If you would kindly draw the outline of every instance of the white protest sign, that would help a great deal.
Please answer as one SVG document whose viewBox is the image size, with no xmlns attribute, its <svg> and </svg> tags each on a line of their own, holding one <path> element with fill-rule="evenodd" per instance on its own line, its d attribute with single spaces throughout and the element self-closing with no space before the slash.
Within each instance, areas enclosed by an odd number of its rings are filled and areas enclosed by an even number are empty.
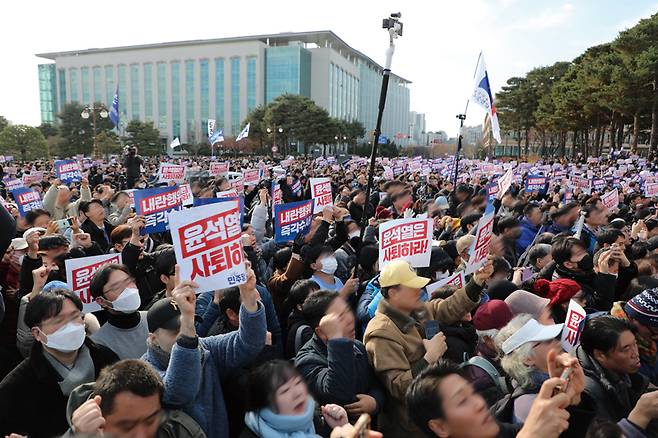
<svg viewBox="0 0 658 438">
<path fill-rule="evenodd" d="M 214 163 L 210 163 L 209 171 L 210 175 L 215 176 L 219 176 L 227 174 L 229 170 L 229 166 L 228 163 L 224 162 L 212 162 Z"/>
<path fill-rule="evenodd" d="M 243 184 L 246 185 L 256 185 L 259 183 L 260 177 L 260 170 L 258 169 L 248 169 L 243 172 Z"/>
<path fill-rule="evenodd" d="M 617 208 L 619 204 L 619 194 L 618 189 L 615 188 L 614 190 L 610 191 L 601 196 L 601 200 L 605 207 L 610 210 Z"/>
<path fill-rule="evenodd" d="M 94 299 L 90 294 L 89 286 L 95 272 L 102 267 L 109 264 L 122 264 L 121 254 L 108 254 L 104 255 L 87 257 L 70 259 L 65 260 L 65 264 L 67 283 L 74 294 L 78 295 L 83 304 L 83 312 L 88 313 L 97 311 L 101 309 L 100 305 L 96 303 Z"/>
<path fill-rule="evenodd" d="M 169 216 L 169 224 L 177 262 L 180 267 L 181 279 L 195 281 L 199 286 L 198 293 L 223 289 L 245 283 L 247 279 L 242 241 L 241 212 L 239 199 L 200 206 L 190 209 L 172 212 Z"/>
<path fill-rule="evenodd" d="M 238 193 L 236 189 L 232 189 L 225 191 L 217 192 L 216 197 L 217 198 L 229 198 L 238 197 Z"/>
<path fill-rule="evenodd" d="M 497 183 L 498 187 L 498 193 L 497 195 L 499 199 L 508 191 L 512 183 L 514 175 L 513 168 L 514 167 L 510 167 L 504 175 L 499 179 Z"/>
<path fill-rule="evenodd" d="M 493 231 L 494 215 L 495 211 L 491 202 L 487 206 L 485 213 L 479 221 L 477 228 L 476 239 L 469 250 L 470 256 L 467 265 L 465 274 L 467 275 L 474 272 L 486 263 L 487 257 L 489 253 L 490 240 L 493 235 Z"/>
<path fill-rule="evenodd" d="M 581 322 L 586 318 L 586 312 L 577 302 L 572 299 L 569 304 L 566 317 L 561 336 L 561 344 L 564 350 L 568 353 L 570 353 L 574 347 L 578 344 L 581 331 L 580 328 Z"/>
<path fill-rule="evenodd" d="M 443 287 L 448 286 L 453 286 L 459 289 L 465 287 L 465 279 L 464 270 L 457 272 L 450 276 L 444 279 L 430 284 L 426 286 L 427 293 L 431 296 L 433 292 Z"/>
<path fill-rule="evenodd" d="M 331 181 L 330 178 L 310 178 L 310 182 L 312 198 L 315 200 L 314 209 L 314 213 L 322 212 L 325 206 L 333 206 Z"/>
<path fill-rule="evenodd" d="M 189 206 L 193 204 L 193 195 L 191 189 L 190 184 L 184 184 L 179 186 L 178 193 L 179 199 L 180 199 L 183 206 Z"/>
<path fill-rule="evenodd" d="M 393 220 L 379 225 L 379 263 L 380 269 L 386 264 L 394 260 L 400 259 L 407 260 L 414 267 L 429 267 L 432 245 L 433 219 L 427 219 L 409 218 Z"/>
<path fill-rule="evenodd" d="M 185 175 L 185 166 L 181 165 L 176 165 L 164 163 L 161 163 L 158 174 L 159 178 L 158 182 L 170 182 L 168 181 L 183 182 Z"/>
<path fill-rule="evenodd" d="M 658 183 L 646 183 L 645 186 L 645 196 L 648 197 L 657 197 L 658 195 Z"/>
</svg>

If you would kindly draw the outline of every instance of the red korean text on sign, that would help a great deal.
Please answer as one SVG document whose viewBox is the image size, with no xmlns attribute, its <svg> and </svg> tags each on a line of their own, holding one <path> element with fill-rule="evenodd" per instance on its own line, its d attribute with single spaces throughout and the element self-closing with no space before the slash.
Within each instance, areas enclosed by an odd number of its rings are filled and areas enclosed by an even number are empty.
<svg viewBox="0 0 658 438">
<path fill-rule="evenodd" d="M 386 230 L 382 234 L 382 240 L 381 245 L 384 256 L 383 260 L 386 262 L 402 257 L 407 257 L 426 252 L 428 244 L 427 238 L 428 234 L 428 227 L 426 219 L 418 222 L 399 225 Z"/>
<path fill-rule="evenodd" d="M 89 293 L 89 286 L 92 278 L 95 272 L 102 267 L 108 264 L 119 263 L 121 258 L 117 254 L 116 257 L 94 264 L 80 267 L 76 269 L 72 270 L 72 283 L 73 291 L 78 294 L 83 303 L 88 304 L 93 300 Z"/>
</svg>

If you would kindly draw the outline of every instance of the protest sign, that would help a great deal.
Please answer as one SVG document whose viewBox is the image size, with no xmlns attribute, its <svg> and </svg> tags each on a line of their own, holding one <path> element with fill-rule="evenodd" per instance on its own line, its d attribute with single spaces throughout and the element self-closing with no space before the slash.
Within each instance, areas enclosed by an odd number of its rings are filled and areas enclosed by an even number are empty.
<svg viewBox="0 0 658 438">
<path fill-rule="evenodd" d="M 177 165 L 165 163 L 161 163 L 158 173 L 159 181 L 160 183 L 173 181 L 176 182 L 182 182 L 185 177 L 185 166 L 181 165 Z"/>
<path fill-rule="evenodd" d="M 11 178 L 7 176 L 3 178 L 3 182 L 7 190 L 13 190 L 25 187 L 25 185 L 22 179 L 12 178 Z"/>
<path fill-rule="evenodd" d="M 234 198 L 239 196 L 238 191 L 234 189 L 230 189 L 230 190 L 218 192 L 216 194 L 216 198 Z"/>
<path fill-rule="evenodd" d="M 579 188 L 582 191 L 586 193 L 590 193 L 591 191 L 591 180 L 585 177 L 575 176 L 574 175 L 571 179 L 572 186 L 575 188 Z"/>
<path fill-rule="evenodd" d="M 457 272 L 450 276 L 442 280 L 433 283 L 426 286 L 427 293 L 431 296 L 432 293 L 441 288 L 447 286 L 452 286 L 457 288 L 461 288 L 465 287 L 465 279 L 464 270 Z"/>
<path fill-rule="evenodd" d="M 244 193 L 244 176 L 240 176 L 230 181 L 230 184 L 232 188 L 240 193 Z"/>
<path fill-rule="evenodd" d="M 379 225 L 379 261 L 380 269 L 386 264 L 394 260 L 399 259 L 407 260 L 413 267 L 425 267 L 429 266 L 431 253 L 433 226 L 433 219 L 426 219 L 409 218 L 393 220 Z"/>
<path fill-rule="evenodd" d="M 28 186 L 33 183 L 37 182 L 37 183 L 42 181 L 43 179 L 43 172 L 41 171 L 34 171 L 28 174 L 23 174 L 22 179 L 24 186 Z"/>
<path fill-rule="evenodd" d="M 492 202 L 488 202 L 485 213 L 479 221 L 477 226 L 476 239 L 469 251 L 470 254 L 466 269 L 466 275 L 470 274 L 474 272 L 486 263 L 487 257 L 489 253 L 489 247 L 491 238 L 493 235 L 493 231 L 494 215 L 495 211 Z"/>
<path fill-rule="evenodd" d="M 171 186 L 169 187 L 161 187 L 136 191 L 134 195 L 136 214 L 145 217 L 146 226 L 142 230 L 142 234 L 148 234 L 165 231 L 169 229 L 168 222 L 168 216 L 171 211 L 176 210 L 180 210 L 182 206 L 178 193 L 178 186 Z"/>
<path fill-rule="evenodd" d="M 243 172 L 243 180 L 244 178 L 243 184 L 246 185 L 256 185 L 259 183 L 260 177 L 260 170 L 258 169 L 248 169 Z"/>
<path fill-rule="evenodd" d="M 79 163 L 75 160 L 58 160 L 54 162 L 55 173 L 57 177 L 62 183 L 67 184 L 78 182 L 82 181 L 82 175 Z"/>
<path fill-rule="evenodd" d="M 131 208 L 135 208 L 135 201 L 134 194 L 137 189 L 128 189 L 122 191 L 127 194 L 129 196 L 130 200 L 130 206 Z"/>
<path fill-rule="evenodd" d="M 525 191 L 529 193 L 540 193 L 546 191 L 548 178 L 546 176 L 538 175 L 528 175 L 526 180 L 526 184 Z"/>
<path fill-rule="evenodd" d="M 229 164 L 226 162 L 212 162 L 214 163 L 210 163 L 209 171 L 210 175 L 215 176 L 221 176 L 227 174 L 229 170 Z"/>
<path fill-rule="evenodd" d="M 658 183 L 646 183 L 644 188 L 645 192 L 645 196 L 650 197 L 657 197 L 658 195 Z"/>
<path fill-rule="evenodd" d="M 499 187 L 497 183 L 493 182 L 486 185 L 486 187 L 489 201 L 490 200 L 495 200 L 499 191 Z"/>
<path fill-rule="evenodd" d="M 322 212 L 325 206 L 333 206 L 331 181 L 330 178 L 310 178 L 310 181 L 312 198 L 315 202 L 314 207 L 314 213 Z"/>
<path fill-rule="evenodd" d="M 505 174 L 499 179 L 497 183 L 498 187 L 498 191 L 497 196 L 499 199 L 502 198 L 509 189 L 512 183 L 514 175 L 513 171 L 513 167 L 509 167 Z"/>
<path fill-rule="evenodd" d="M 181 203 L 183 207 L 189 206 L 193 204 L 193 195 L 191 189 L 190 184 L 183 184 L 178 187 L 178 195 L 180 199 Z"/>
<path fill-rule="evenodd" d="M 170 217 L 171 234 L 177 262 L 180 267 L 180 273 L 181 279 L 195 281 L 199 286 L 197 292 L 201 292 L 224 289 L 244 283 L 247 281 L 243 245 L 241 239 L 242 232 L 240 203 L 237 199 L 200 206 L 187 210 L 171 212 Z"/>
<path fill-rule="evenodd" d="M 65 260 L 65 264 L 67 283 L 73 293 L 79 296 L 83 304 L 83 312 L 87 313 L 101 310 L 101 308 L 90 295 L 89 286 L 92 278 L 95 272 L 102 267 L 109 264 L 122 264 L 122 259 L 121 254 L 107 254 L 97 256 L 69 259 Z"/>
<path fill-rule="evenodd" d="M 274 211 L 275 206 L 283 203 L 283 199 L 282 190 L 279 182 L 272 181 L 271 185 L 272 201 L 272 209 L 273 213 Z"/>
<path fill-rule="evenodd" d="M 16 203 L 21 216 L 25 216 L 27 212 L 33 210 L 38 209 L 42 209 L 43 207 L 42 201 L 39 193 L 28 188 L 19 188 L 11 191 L 11 192 Z"/>
<path fill-rule="evenodd" d="M 586 315 L 585 311 L 574 299 L 570 300 L 561 336 L 561 344 L 563 349 L 569 354 L 578 343 Z"/>
<path fill-rule="evenodd" d="M 310 228 L 313 214 L 313 205 L 314 199 L 296 202 L 274 205 L 274 218 L 275 240 L 278 243 L 294 241 L 298 234 L 306 234 Z"/>
<path fill-rule="evenodd" d="M 605 207 L 609 210 L 611 210 L 618 207 L 619 203 L 619 194 L 618 189 L 615 188 L 614 190 L 610 191 L 601 196 L 601 200 Z"/>
</svg>

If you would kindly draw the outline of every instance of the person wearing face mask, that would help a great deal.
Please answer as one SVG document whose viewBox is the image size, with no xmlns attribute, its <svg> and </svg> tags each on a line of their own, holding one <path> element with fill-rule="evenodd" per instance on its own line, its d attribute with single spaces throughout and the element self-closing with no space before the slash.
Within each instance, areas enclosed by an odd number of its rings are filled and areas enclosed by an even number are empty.
<svg viewBox="0 0 658 438">
<path fill-rule="evenodd" d="M 82 303 L 77 295 L 62 289 L 40 293 L 30 300 L 26 308 L 24 320 L 35 340 L 29 357 L 19 364 L 0 384 L 0 435 L 5 436 L 11 433 L 16 433 L 36 438 L 57 436 L 67 431 L 66 406 L 71 391 L 80 384 L 92 382 L 97 378 L 102 368 L 118 361 L 117 356 L 108 348 L 98 345 L 85 336 L 85 329 L 82 311 Z"/>
<path fill-rule="evenodd" d="M 160 374 L 164 383 L 163 403 L 181 409 L 195 420 L 209 437 L 228 438 L 229 434 L 228 418 L 221 379 L 226 378 L 238 368 L 246 365 L 255 359 L 265 346 L 266 338 L 266 319 L 264 306 L 258 299 L 255 274 L 251 268 L 247 268 L 247 283 L 238 286 L 241 303 L 238 329 L 227 334 L 198 338 L 195 326 L 196 284 L 190 281 L 180 281 L 178 265 L 175 271 L 175 287 L 170 298 L 165 298 L 155 303 L 148 313 L 148 349 L 142 358 Z"/>
<path fill-rule="evenodd" d="M 359 222 L 351 221 L 347 223 L 348 235 L 348 240 L 336 251 L 334 255 L 338 263 L 335 275 L 344 282 L 348 280 L 352 271 L 356 265 L 356 256 L 361 244 Z"/>
<path fill-rule="evenodd" d="M 148 333 L 148 327 L 145 312 L 138 312 L 141 302 L 140 296 L 134 280 L 126 266 L 118 264 L 109 264 L 96 271 L 90 283 L 90 294 L 94 299 L 107 313 L 108 319 L 92 337 L 94 341 L 111 349 L 122 359 L 134 359 L 139 358 L 146 352 Z"/>
<path fill-rule="evenodd" d="M 358 285 L 358 279 L 354 278 L 350 278 L 345 284 L 338 278 L 334 275 L 338 267 L 338 263 L 332 249 L 327 246 L 317 246 L 313 247 L 304 247 L 308 250 L 302 256 L 311 262 L 310 267 L 313 273 L 310 279 L 318 284 L 321 289 L 334 291 L 340 294 L 343 298 L 347 299 L 356 292 Z"/>
</svg>

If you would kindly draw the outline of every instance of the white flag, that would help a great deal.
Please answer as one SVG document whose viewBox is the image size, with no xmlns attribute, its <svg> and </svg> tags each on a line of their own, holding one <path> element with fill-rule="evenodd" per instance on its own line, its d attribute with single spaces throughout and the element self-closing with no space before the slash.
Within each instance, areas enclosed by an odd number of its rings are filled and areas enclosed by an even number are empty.
<svg viewBox="0 0 658 438">
<path fill-rule="evenodd" d="M 474 92 L 470 99 L 486 110 L 491 118 L 491 128 L 494 139 L 499 143 L 501 142 L 500 130 L 495 106 L 488 75 L 483 55 L 484 54 L 480 53 L 476 70 Z"/>
<path fill-rule="evenodd" d="M 207 124 L 208 137 L 210 138 L 214 132 L 215 128 L 215 123 L 216 123 L 215 119 L 208 119 Z"/>
<path fill-rule="evenodd" d="M 170 144 L 170 148 L 174 149 L 175 148 L 181 145 L 181 144 L 178 137 L 176 137 Z"/>
<path fill-rule="evenodd" d="M 247 123 L 247 124 L 244 128 L 236 138 L 236 141 L 239 141 L 243 139 L 243 138 L 247 138 L 249 134 L 250 123 Z"/>
</svg>

